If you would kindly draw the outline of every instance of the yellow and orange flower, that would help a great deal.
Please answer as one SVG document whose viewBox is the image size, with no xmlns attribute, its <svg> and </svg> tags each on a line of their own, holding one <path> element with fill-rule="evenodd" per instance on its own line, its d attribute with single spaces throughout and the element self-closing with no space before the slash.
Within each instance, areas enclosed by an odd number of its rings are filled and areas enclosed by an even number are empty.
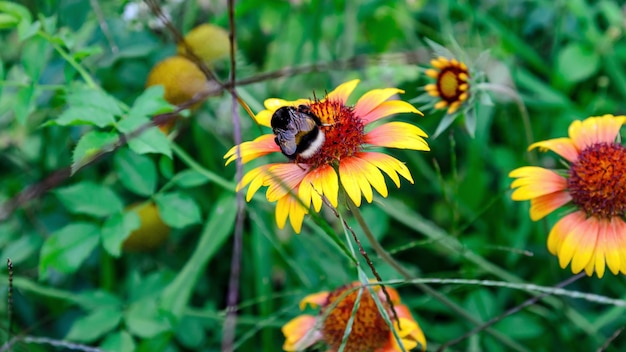
<svg viewBox="0 0 626 352">
<path fill-rule="evenodd" d="M 399 188 L 400 184 L 399 174 L 413 184 L 410 172 L 402 162 L 384 153 L 365 150 L 367 146 L 399 148 L 428 151 L 429 147 L 425 139 L 426 133 L 414 125 L 404 122 L 389 122 L 378 125 L 366 131 L 368 125 L 390 115 L 400 113 L 423 114 L 408 102 L 397 100 L 388 100 L 393 96 L 404 92 L 396 88 L 375 89 L 365 93 L 353 107 L 345 104 L 360 80 L 353 80 L 342 84 L 320 100 L 299 99 L 293 102 L 275 98 L 264 101 L 266 109 L 256 114 L 256 119 L 261 125 L 270 126 L 272 116 L 279 108 L 287 106 L 299 107 L 303 105 L 320 120 L 325 139 L 321 148 L 310 157 L 296 156 L 292 162 L 266 164 L 247 172 L 238 186 L 237 190 L 249 185 L 247 196 L 248 202 L 261 186 L 267 186 L 266 198 L 271 202 L 276 201 L 276 220 L 279 227 L 283 228 L 288 217 L 295 232 L 300 233 L 304 216 L 308 213 L 311 203 L 316 212 L 320 211 L 324 196 L 335 208 L 338 202 L 339 182 L 353 202 L 360 207 L 362 196 L 370 203 L 373 199 L 372 187 L 385 198 L 388 192 L 384 177 L 381 171 L 388 175 Z M 252 141 L 242 143 L 239 148 L 243 164 L 270 153 L 280 153 L 282 149 L 275 143 L 275 134 L 265 134 Z M 227 164 L 237 159 L 237 145 L 224 156 Z"/>
<path fill-rule="evenodd" d="M 590 117 L 582 121 L 574 121 L 569 128 L 569 138 L 559 138 L 538 142 L 531 145 L 529 149 L 551 150 L 565 159 L 570 167 L 563 173 L 539 167 L 528 166 L 519 168 L 511 172 L 509 176 L 517 179 L 510 186 L 515 189 L 511 199 L 520 201 L 531 200 L 530 216 L 535 222 L 563 206 L 572 209 L 553 226 L 548 238 L 548 248 L 551 253 L 558 256 L 560 266 L 564 268 L 571 262 L 572 272 L 577 273 L 583 270 L 590 276 L 595 272 L 599 278 L 603 277 L 606 265 L 613 274 L 626 273 L 626 147 L 618 142 L 621 127 L 626 121 L 626 116 L 605 115 L 598 117 Z"/>
<path fill-rule="evenodd" d="M 440 99 L 434 106 L 435 109 L 447 109 L 447 114 L 452 115 L 469 99 L 470 75 L 468 67 L 462 62 L 455 59 L 451 59 L 441 56 L 431 61 L 432 68 L 425 71 L 426 75 L 436 80 L 435 83 L 426 85 L 424 88 L 430 96 Z"/>
<path fill-rule="evenodd" d="M 370 291 L 358 282 L 337 289 L 331 292 L 321 292 L 307 296 L 300 303 L 300 309 L 304 310 L 308 304 L 313 308 L 321 307 L 318 316 L 304 314 L 293 319 L 283 326 L 282 331 L 286 339 L 282 349 L 286 351 L 300 351 L 317 343 L 322 342 L 327 345 L 330 352 L 338 351 L 342 345 L 342 341 L 347 328 L 351 329 L 350 334 L 343 346 L 345 352 L 360 352 L 364 351 L 385 352 L 408 351 L 420 346 L 422 350 L 426 350 L 426 339 L 420 327 L 407 307 L 401 303 L 400 297 L 395 289 L 386 287 L 398 317 L 397 321 L 381 288 L 377 286 L 372 289 L 385 308 L 388 315 L 393 324 L 393 329 L 401 341 L 397 341 L 391 328 L 385 321 Z M 359 291 L 361 296 L 355 313 L 354 306 L 357 302 Z M 348 326 L 351 316 L 353 320 L 351 327 Z"/>
</svg>

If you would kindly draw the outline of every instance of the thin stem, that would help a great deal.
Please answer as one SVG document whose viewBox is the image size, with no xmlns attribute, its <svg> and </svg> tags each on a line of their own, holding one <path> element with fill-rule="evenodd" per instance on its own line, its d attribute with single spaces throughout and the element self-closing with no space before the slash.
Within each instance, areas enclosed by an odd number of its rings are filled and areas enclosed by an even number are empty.
<svg viewBox="0 0 626 352">
<path fill-rule="evenodd" d="M 348 205 L 350 210 L 361 227 L 375 252 L 380 256 L 382 260 L 388 264 L 401 275 L 406 279 L 410 280 L 414 278 L 411 273 L 401 266 L 382 246 L 378 241 L 369 228 L 362 215 L 358 207 L 348 198 Z M 446 306 L 460 316 L 477 326 L 481 326 L 483 322 L 473 316 L 468 312 L 446 297 L 427 285 L 419 282 L 414 282 L 413 284 L 427 294 Z M 524 347 L 520 345 L 506 336 L 491 328 L 486 328 L 485 331 L 504 344 L 517 351 L 527 351 Z"/>
<path fill-rule="evenodd" d="M 50 45 L 56 50 L 58 54 L 74 68 L 79 74 L 88 86 L 93 89 L 97 89 L 98 85 L 94 82 L 89 73 L 67 52 L 47 33 L 39 30 L 38 35 L 47 40 Z"/>
</svg>

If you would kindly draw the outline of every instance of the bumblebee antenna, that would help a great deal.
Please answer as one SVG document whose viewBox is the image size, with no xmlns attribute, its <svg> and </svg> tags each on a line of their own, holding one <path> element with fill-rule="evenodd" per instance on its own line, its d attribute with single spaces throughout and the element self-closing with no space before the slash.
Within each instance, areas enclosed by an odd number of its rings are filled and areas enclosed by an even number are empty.
<svg viewBox="0 0 626 352">
<path fill-rule="evenodd" d="M 11 341 L 12 322 L 13 300 L 13 264 L 10 258 L 7 258 L 8 278 L 7 310 L 8 318 L 8 332 L 7 341 Z"/>
</svg>

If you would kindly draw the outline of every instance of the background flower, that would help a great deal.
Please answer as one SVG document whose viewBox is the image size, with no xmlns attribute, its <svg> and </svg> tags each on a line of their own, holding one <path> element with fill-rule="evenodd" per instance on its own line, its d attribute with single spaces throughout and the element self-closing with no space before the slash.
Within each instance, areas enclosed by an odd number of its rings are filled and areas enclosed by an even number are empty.
<svg viewBox="0 0 626 352">
<path fill-rule="evenodd" d="M 322 342 L 329 346 L 329 351 L 338 351 L 343 344 L 343 351 L 350 352 L 360 352 L 365 351 L 388 352 L 402 351 L 390 327 L 384 320 L 370 291 L 366 288 L 357 289 L 361 284 L 357 282 L 336 289 L 331 292 L 321 292 L 307 296 L 299 303 L 302 310 L 309 304 L 313 308 L 320 308 L 319 316 L 302 315 L 293 319 L 283 326 L 282 330 L 286 340 L 283 346 L 284 351 L 295 351 L 304 349 L 317 343 Z M 380 287 L 376 286 L 373 290 L 385 307 L 404 349 L 408 351 L 420 346 L 422 350 L 426 350 L 426 339 L 421 329 L 406 306 L 402 304 L 397 291 L 390 287 L 386 287 L 400 321 L 396 321 L 384 294 Z M 351 333 L 344 345 L 342 342 L 346 329 L 350 329 Z M 353 314 L 354 304 L 358 304 L 357 312 Z M 348 321 L 353 318 L 352 326 L 348 327 Z"/>
<path fill-rule="evenodd" d="M 563 206 L 571 210 L 553 226 L 548 238 L 548 249 L 559 258 L 560 267 L 565 268 L 571 261 L 571 269 L 576 274 L 584 269 L 588 276 L 596 273 L 599 278 L 603 277 L 606 265 L 613 274 L 626 273 L 626 148 L 616 141 L 621 127 L 626 121 L 626 116 L 605 115 L 600 117 L 591 117 L 581 121 L 574 121 L 569 128 L 569 138 L 552 139 L 532 144 L 529 149 L 551 150 L 565 159 L 568 164 L 567 171 L 563 173 L 539 167 L 523 167 L 512 171 L 509 176 L 517 179 L 510 186 L 515 189 L 512 195 L 513 200 L 531 200 L 530 216 L 535 222 Z"/>
</svg>

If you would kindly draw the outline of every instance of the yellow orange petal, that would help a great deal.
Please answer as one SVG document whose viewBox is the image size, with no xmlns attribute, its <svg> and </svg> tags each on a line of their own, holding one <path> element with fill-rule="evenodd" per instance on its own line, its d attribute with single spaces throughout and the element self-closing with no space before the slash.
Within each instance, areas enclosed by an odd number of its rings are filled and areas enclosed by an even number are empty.
<svg viewBox="0 0 626 352">
<path fill-rule="evenodd" d="M 338 101 L 345 105 L 349 97 L 354 90 L 358 84 L 360 80 L 356 79 L 341 84 L 337 87 L 326 96 L 325 100 L 333 100 Z"/>
<path fill-rule="evenodd" d="M 268 111 L 272 114 L 279 108 L 285 106 L 297 106 L 303 104 L 308 105 L 312 103 L 312 101 L 308 99 L 299 99 L 292 101 L 290 101 L 278 98 L 269 98 L 264 101 L 264 105 Z"/>
<path fill-rule="evenodd" d="M 308 209 L 302 206 L 301 202 L 295 197 L 290 194 L 287 194 L 277 200 L 276 209 L 276 218 L 277 224 L 280 229 L 284 228 L 287 218 L 289 218 L 292 227 L 296 233 L 300 233 L 304 215 L 308 213 Z M 293 191 L 297 192 L 297 189 Z"/>
<path fill-rule="evenodd" d="M 386 154 L 375 152 L 365 152 L 359 154 L 360 157 L 375 165 L 378 168 L 384 172 L 393 180 L 397 187 L 400 187 L 400 180 L 398 176 L 399 175 L 403 176 L 407 180 L 412 183 L 414 182 L 411 175 L 409 170 L 406 165 L 393 157 Z"/>
<path fill-rule="evenodd" d="M 551 213 L 555 210 L 568 203 L 572 199 L 571 195 L 567 192 L 556 192 L 544 195 L 531 199 L 530 216 L 533 221 L 537 221 L 541 219 Z"/>
<path fill-rule="evenodd" d="M 371 90 L 364 94 L 357 102 L 354 107 L 354 111 L 357 116 L 363 116 L 367 114 L 374 109 L 379 105 L 396 94 L 401 94 L 405 92 L 401 89 L 395 88 L 385 88 L 383 89 L 377 89 Z"/>
<path fill-rule="evenodd" d="M 361 206 L 361 193 L 365 197 L 367 201 L 371 203 L 373 196 L 371 186 L 367 179 L 365 173 L 367 169 L 364 165 L 363 160 L 356 157 L 349 157 L 341 160 L 339 167 L 340 180 L 343 187 L 348 195 L 357 206 Z"/>
<path fill-rule="evenodd" d="M 251 170 L 246 173 L 236 188 L 236 191 L 238 191 L 250 183 L 246 197 L 246 201 L 250 201 L 259 188 L 266 185 L 266 175 L 267 169 L 271 167 L 274 164 L 267 164 L 269 165 L 264 165 Z"/>
<path fill-rule="evenodd" d="M 318 213 L 320 211 L 322 204 L 322 196 L 326 197 L 333 207 L 337 207 L 338 197 L 338 178 L 334 169 L 329 165 L 324 165 L 309 172 L 302 181 L 299 190 L 299 196 L 302 200 L 305 206 L 310 206 L 310 203 L 313 202 L 314 208 Z"/>
<path fill-rule="evenodd" d="M 578 211 L 569 214 L 560 219 L 552 228 L 549 234 L 547 243 L 548 249 L 553 255 L 558 255 L 563 242 L 568 235 L 574 227 L 578 226 L 585 221 L 586 215 L 582 212 Z"/>
<path fill-rule="evenodd" d="M 263 126 L 271 127 L 271 120 L 273 113 L 273 111 L 267 110 L 263 110 L 256 114 L 255 119 L 257 123 Z"/>
<path fill-rule="evenodd" d="M 626 117 L 622 116 L 605 115 L 597 117 L 590 117 L 582 121 L 573 121 L 569 128 L 569 135 L 576 147 L 580 150 L 596 143 L 610 143 L 614 142 L 617 135 Z"/>
<path fill-rule="evenodd" d="M 307 165 L 294 164 L 288 163 L 290 164 L 275 164 L 267 170 L 267 177 L 266 182 L 268 185 L 268 189 L 266 193 L 267 200 L 271 202 L 283 197 L 290 192 L 294 192 L 300 184 L 302 180 L 306 175 L 309 169 Z"/>
<path fill-rule="evenodd" d="M 626 253 L 626 244 L 624 240 L 625 233 L 620 234 L 617 230 L 619 226 L 615 226 L 615 223 L 624 221 L 619 218 L 615 217 L 609 220 L 601 220 L 600 227 L 601 225 L 601 231 L 599 239 L 599 243 L 602 242 L 604 249 L 607 265 L 610 271 L 615 275 L 619 273 L 621 268 L 624 264 L 624 259 L 623 257 Z"/>
<path fill-rule="evenodd" d="M 509 173 L 509 177 L 518 178 L 511 183 L 511 188 L 517 188 L 510 197 L 514 200 L 529 200 L 537 197 L 556 192 L 563 191 L 567 188 L 567 180 L 557 173 L 551 170 L 532 166 L 526 166 L 514 170 Z"/>
<path fill-rule="evenodd" d="M 432 69 L 428 69 L 425 71 L 425 75 L 434 79 L 437 79 L 440 73 L 440 71 L 438 70 Z"/>
<path fill-rule="evenodd" d="M 564 269 L 571 260 L 571 271 L 576 274 L 583 270 L 588 265 L 596 250 L 596 245 L 598 237 L 599 228 L 597 218 L 591 217 L 571 229 L 568 235 L 564 239 L 558 254 L 559 264 Z"/>
<path fill-rule="evenodd" d="M 299 306 L 300 310 L 304 310 L 307 305 L 315 309 L 326 304 L 330 293 L 325 291 L 317 293 L 308 295 L 301 300 Z"/>
<path fill-rule="evenodd" d="M 448 106 L 448 102 L 444 101 L 439 101 L 434 105 L 434 109 L 443 109 Z"/>
<path fill-rule="evenodd" d="M 557 138 L 544 141 L 534 143 L 529 146 L 528 150 L 531 150 L 535 148 L 539 148 L 541 152 L 542 151 L 550 150 L 554 152 L 564 158 L 570 162 L 576 161 L 578 157 L 579 151 L 574 144 L 571 138 Z"/>
<path fill-rule="evenodd" d="M 276 152 L 280 152 L 280 149 L 274 141 L 274 134 L 267 134 L 259 137 L 252 141 L 241 143 L 239 151 L 244 164 L 251 160 L 270 153 Z M 226 165 L 237 159 L 237 146 L 233 146 L 224 156 L 226 160 Z"/>
<path fill-rule="evenodd" d="M 418 114 L 423 116 L 423 113 L 409 103 L 404 101 L 398 100 L 394 100 L 390 101 L 386 101 L 380 104 L 375 108 L 365 115 L 359 116 L 364 125 L 371 123 L 380 119 L 394 114 L 405 113 L 413 113 Z"/>
<path fill-rule="evenodd" d="M 430 149 L 424 137 L 427 137 L 427 134 L 419 128 L 411 124 L 396 121 L 383 124 L 375 128 L 365 135 L 365 142 L 372 145 L 386 147 L 418 150 L 429 151 Z"/>
<path fill-rule="evenodd" d="M 293 319 L 283 326 L 281 330 L 286 339 L 282 349 L 285 351 L 299 351 L 311 346 L 321 339 L 321 335 L 315 331 L 315 326 L 317 322 L 316 317 L 309 315 L 302 315 Z"/>
</svg>

